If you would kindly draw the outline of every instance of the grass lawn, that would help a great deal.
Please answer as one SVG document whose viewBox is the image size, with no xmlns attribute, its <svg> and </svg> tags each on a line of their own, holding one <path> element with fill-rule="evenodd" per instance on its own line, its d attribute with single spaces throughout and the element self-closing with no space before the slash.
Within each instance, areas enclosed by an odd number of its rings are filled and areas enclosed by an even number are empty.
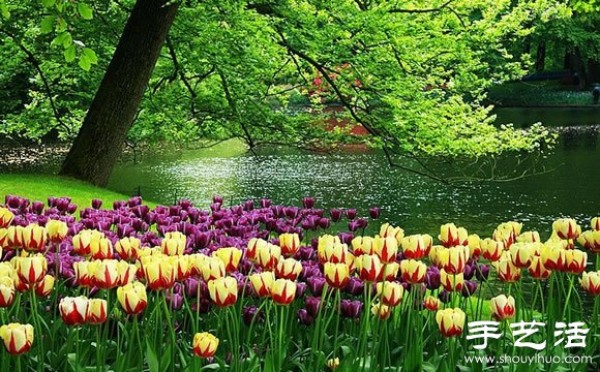
<svg viewBox="0 0 600 372">
<path fill-rule="evenodd" d="M 38 200 L 46 202 L 48 197 L 52 196 L 57 197 L 61 197 L 66 196 L 71 197 L 73 202 L 78 205 L 79 209 L 91 206 L 91 200 L 95 198 L 102 199 L 105 203 L 103 208 L 112 208 L 112 202 L 115 200 L 128 200 L 129 196 L 98 187 L 93 186 L 84 182 L 69 178 L 49 175 L 27 174 L 12 174 L 0 174 L 0 204 L 4 202 L 4 195 L 11 194 L 25 197 L 33 201 Z M 146 201 L 151 208 L 157 204 Z"/>
</svg>

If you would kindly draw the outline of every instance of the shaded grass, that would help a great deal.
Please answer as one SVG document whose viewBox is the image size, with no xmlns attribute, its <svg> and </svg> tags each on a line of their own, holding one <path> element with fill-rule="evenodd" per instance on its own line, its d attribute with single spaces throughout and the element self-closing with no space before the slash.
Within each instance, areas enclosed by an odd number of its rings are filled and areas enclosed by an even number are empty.
<svg viewBox="0 0 600 372">
<path fill-rule="evenodd" d="M 9 173 L 7 174 L 0 174 L 0 203 L 4 203 L 4 196 L 10 194 L 25 197 L 33 201 L 39 200 L 45 203 L 49 197 L 61 197 L 65 196 L 70 197 L 74 203 L 78 205 L 79 210 L 91 206 L 91 200 L 96 198 L 104 200 L 103 208 L 112 208 L 112 202 L 116 200 L 127 200 L 130 196 L 94 186 L 84 182 L 69 178 L 50 175 Z M 145 201 L 151 208 L 157 204 Z"/>
</svg>

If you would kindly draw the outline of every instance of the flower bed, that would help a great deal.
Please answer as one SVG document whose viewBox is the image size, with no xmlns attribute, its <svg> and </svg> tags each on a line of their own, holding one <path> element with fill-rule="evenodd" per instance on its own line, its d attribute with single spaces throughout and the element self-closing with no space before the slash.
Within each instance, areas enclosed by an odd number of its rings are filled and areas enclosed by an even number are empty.
<svg viewBox="0 0 600 372">
<path fill-rule="evenodd" d="M 581 370 L 597 367 L 599 320 L 600 271 L 588 271 L 588 253 L 600 253 L 600 218 L 593 218 L 590 231 L 583 232 L 574 219 L 560 219 L 553 224 L 551 236 L 543 243 L 537 231 L 522 231 L 523 225 L 514 221 L 500 224 L 490 238 L 482 238 L 452 224 L 442 225 L 437 239 L 427 234 L 411 235 L 385 222 L 375 237 L 364 236 L 365 227 L 379 217 L 378 208 L 370 209 L 368 218 L 357 217 L 357 210 L 318 210 L 312 197 L 303 199 L 302 207 L 273 205 L 269 199 L 226 207 L 218 196 L 208 210 L 201 210 L 185 200 L 173 206 L 146 207 L 140 198 L 113 202 L 113 209 L 103 209 L 101 200 L 92 200 L 92 207 L 79 210 L 68 198 L 49 198 L 48 205 L 9 195 L 0 209 L 0 335 L 5 347 L 0 360 L 1 370 L 136 370 L 213 369 L 283 371 L 314 371 L 328 369 L 382 371 L 388 368 L 408 370 L 498 367 L 530 358 L 527 363 L 546 368 L 558 364 Z M 348 232 L 331 233 L 331 222 L 347 221 Z M 524 295 L 524 286 L 532 288 L 532 295 Z"/>
</svg>

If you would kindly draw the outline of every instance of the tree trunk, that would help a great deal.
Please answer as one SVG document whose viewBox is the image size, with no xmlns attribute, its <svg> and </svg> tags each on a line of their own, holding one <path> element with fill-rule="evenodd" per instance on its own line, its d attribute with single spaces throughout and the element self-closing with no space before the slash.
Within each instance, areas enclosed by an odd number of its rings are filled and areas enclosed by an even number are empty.
<svg viewBox="0 0 600 372">
<path fill-rule="evenodd" d="M 546 50 L 546 46 L 545 42 L 540 42 L 537 47 L 536 60 L 535 66 L 536 72 L 540 72 L 544 71 L 545 67 Z"/>
<path fill-rule="evenodd" d="M 164 42 L 177 12 L 177 1 L 170 4 L 168 0 L 137 0 L 125 27 L 114 54 L 79 132 L 62 166 L 60 174 L 77 178 L 101 186 L 106 185 L 115 164 L 120 154 L 128 131 L 132 124 Z"/>
</svg>

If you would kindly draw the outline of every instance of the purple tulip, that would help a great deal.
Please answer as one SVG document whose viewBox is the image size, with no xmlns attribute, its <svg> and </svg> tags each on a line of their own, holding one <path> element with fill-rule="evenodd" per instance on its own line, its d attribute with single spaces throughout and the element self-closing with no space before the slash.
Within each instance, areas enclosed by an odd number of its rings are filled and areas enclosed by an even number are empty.
<svg viewBox="0 0 600 372">
<path fill-rule="evenodd" d="M 352 295 L 358 296 L 364 292 L 364 282 L 360 279 L 356 277 L 351 277 L 347 285 L 344 289 L 344 291 Z"/>
<path fill-rule="evenodd" d="M 42 214 L 44 207 L 44 203 L 40 201 L 34 201 L 32 204 L 31 208 L 33 212 L 39 215 L 40 214 Z"/>
<path fill-rule="evenodd" d="M 357 214 L 357 210 L 352 208 L 353 209 L 347 209 L 346 211 L 346 215 L 349 220 L 352 220 L 356 218 Z"/>
<path fill-rule="evenodd" d="M 359 228 L 364 229 L 368 224 L 368 220 L 364 218 L 358 218 L 356 221 Z"/>
<path fill-rule="evenodd" d="M 378 207 L 373 207 L 369 209 L 369 213 L 371 218 L 374 219 L 378 219 L 380 216 L 381 209 Z"/>
<path fill-rule="evenodd" d="M 330 219 L 323 217 L 324 218 L 319 218 L 318 223 L 319 227 L 323 229 L 328 229 L 330 226 Z"/>
<path fill-rule="evenodd" d="M 305 300 L 306 308 L 313 317 L 316 317 L 321 307 L 321 298 L 319 297 L 307 296 Z"/>
<path fill-rule="evenodd" d="M 249 326 L 253 323 L 252 322 L 260 323 L 264 322 L 264 314 L 261 310 L 260 313 L 257 307 L 252 305 L 253 306 L 246 306 L 243 308 L 242 317 L 243 320 L 246 325 Z"/>
<path fill-rule="evenodd" d="M 486 281 L 489 275 L 489 271 L 490 269 L 488 265 L 484 264 L 480 264 L 478 265 L 477 265 L 475 274 L 476 278 L 480 281 Z"/>
<path fill-rule="evenodd" d="M 311 293 L 315 296 L 321 296 L 326 281 L 324 277 L 322 277 L 312 276 L 306 280 L 306 282 Z"/>
<path fill-rule="evenodd" d="M 467 280 L 465 280 L 464 283 L 463 287 L 461 291 L 463 297 L 468 297 L 474 294 L 477 288 L 477 283 L 473 281 Z"/>
<path fill-rule="evenodd" d="M 360 315 L 362 311 L 364 305 L 362 301 L 358 300 L 353 301 L 348 299 L 343 299 L 340 303 L 340 310 L 342 317 L 354 319 L 357 319 Z"/>
<path fill-rule="evenodd" d="M 350 220 L 348 224 L 348 229 L 353 232 L 354 232 L 359 229 L 359 223 L 355 220 Z"/>
<path fill-rule="evenodd" d="M 272 205 L 272 201 L 269 199 L 262 199 L 261 198 L 260 203 L 261 208 L 268 208 Z"/>
<path fill-rule="evenodd" d="M 297 315 L 300 322 L 301 323 L 308 326 L 312 324 L 314 321 L 313 317 L 312 317 L 306 309 L 299 309 Z"/>
<path fill-rule="evenodd" d="M 444 290 L 443 290 L 438 294 L 438 298 L 439 298 L 441 302 L 446 304 L 450 302 L 451 298 L 451 292 Z"/>
<path fill-rule="evenodd" d="M 303 207 L 306 209 L 310 209 L 314 207 L 316 201 L 314 197 L 305 197 L 302 199 Z"/>
<path fill-rule="evenodd" d="M 340 209 L 334 208 L 330 210 L 330 215 L 333 222 L 337 222 L 341 219 L 343 211 Z"/>
<path fill-rule="evenodd" d="M 434 290 L 438 289 L 441 285 L 441 277 L 440 270 L 435 266 L 430 266 L 427 268 L 425 282 L 428 289 L 433 290 Z"/>
</svg>

